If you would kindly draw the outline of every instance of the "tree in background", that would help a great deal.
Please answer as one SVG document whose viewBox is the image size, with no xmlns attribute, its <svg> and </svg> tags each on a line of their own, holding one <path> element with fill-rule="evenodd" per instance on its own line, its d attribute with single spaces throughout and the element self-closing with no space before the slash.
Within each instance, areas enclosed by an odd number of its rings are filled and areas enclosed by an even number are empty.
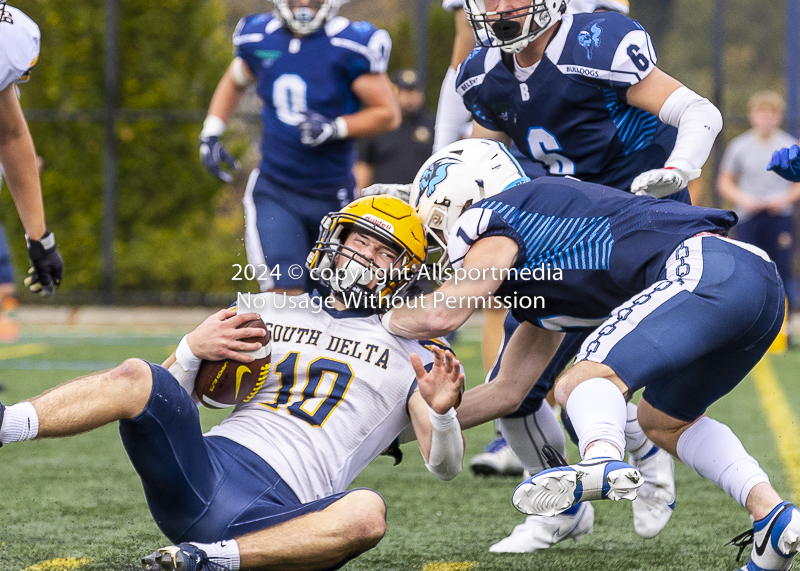
<svg viewBox="0 0 800 571">
<path fill-rule="evenodd" d="M 236 262 L 243 228 L 240 212 L 218 217 L 225 190 L 206 174 L 198 158 L 197 141 L 200 123 L 150 121 L 117 123 L 118 169 L 118 229 L 115 245 L 117 267 L 115 290 L 231 291 L 231 264 Z M 220 0 L 120 0 L 119 78 L 119 107 L 125 109 L 185 110 L 206 108 L 217 81 L 230 59 L 231 47 Z M 57 234 L 66 266 L 65 290 L 97 290 L 100 286 L 103 124 L 88 121 L 29 121 L 37 151 L 46 160 L 42 183 L 49 227 Z M 25 109 L 55 109 L 65 111 L 102 110 L 104 106 L 103 72 L 104 2 L 100 0 L 76 3 L 68 0 L 31 0 L 23 8 L 39 25 L 42 32 L 41 56 L 29 84 L 22 86 L 22 102 Z M 22 234 L 12 208 L 3 208 L 1 217 L 13 236 Z M 28 268 L 23 242 L 12 244 L 19 271 Z"/>
</svg>

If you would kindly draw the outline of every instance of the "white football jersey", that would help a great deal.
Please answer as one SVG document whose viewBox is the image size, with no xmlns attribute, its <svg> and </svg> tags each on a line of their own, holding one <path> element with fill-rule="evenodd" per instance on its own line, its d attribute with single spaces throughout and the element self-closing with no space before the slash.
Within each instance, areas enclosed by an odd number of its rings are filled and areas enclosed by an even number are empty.
<svg viewBox="0 0 800 571">
<path fill-rule="evenodd" d="M 36 23 L 19 10 L 7 5 L 0 20 L 0 91 L 15 82 L 28 80 L 28 73 L 38 60 L 40 45 L 40 32 Z"/>
<path fill-rule="evenodd" d="M 628 0 L 568 0 L 567 7 L 567 13 L 591 13 L 598 9 L 602 9 L 613 10 L 626 15 L 630 12 L 630 4 Z"/>
<path fill-rule="evenodd" d="M 406 404 L 416 385 L 416 377 L 408 355 L 415 351 L 426 365 L 433 361 L 433 353 L 422 342 L 395 337 L 383 329 L 378 316 L 361 311 L 329 312 L 310 307 L 311 299 L 307 294 L 294 297 L 265 293 L 251 296 L 251 309 L 240 306 L 239 311 L 258 312 L 272 334 L 271 367 L 264 385 L 248 403 L 237 406 L 231 415 L 206 434 L 210 436 L 224 436 L 255 452 L 274 469 L 304 503 L 344 491 L 363 468 L 391 444 L 410 423 Z"/>
</svg>

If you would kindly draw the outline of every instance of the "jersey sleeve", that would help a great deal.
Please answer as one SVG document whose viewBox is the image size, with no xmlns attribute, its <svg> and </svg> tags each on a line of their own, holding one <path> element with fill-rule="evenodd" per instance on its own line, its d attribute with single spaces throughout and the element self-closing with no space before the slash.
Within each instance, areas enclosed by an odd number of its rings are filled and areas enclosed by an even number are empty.
<svg viewBox="0 0 800 571">
<path fill-rule="evenodd" d="M 466 4 L 465 0 L 443 0 L 442 4 L 442 8 L 449 11 L 454 11 L 458 9 L 464 9 Z"/>
<path fill-rule="evenodd" d="M 0 90 L 4 89 L 13 83 L 23 83 L 29 80 L 31 70 L 38 61 L 40 46 L 40 31 L 38 25 L 19 10 L 11 7 L 6 7 L 4 16 L 0 23 Z"/>
<path fill-rule="evenodd" d="M 572 25 L 567 35 L 563 49 L 557 65 L 562 73 L 579 82 L 602 87 L 610 87 L 623 92 L 649 75 L 656 66 L 657 56 L 650 36 L 638 22 L 616 12 L 572 15 Z"/>
<path fill-rule="evenodd" d="M 368 22 L 352 22 L 341 32 L 330 39 L 331 45 L 342 49 L 346 55 L 347 78 L 351 82 L 361 75 L 368 73 L 383 73 L 387 71 L 392 44 L 391 39 L 387 31 L 376 27 Z"/>
<path fill-rule="evenodd" d="M 527 257 L 527 252 L 525 244 L 518 232 L 499 215 L 491 209 L 481 207 L 480 203 L 468 209 L 456 222 L 450 232 L 447 245 L 449 259 L 454 269 L 463 267 L 464 259 L 472 245 L 479 239 L 494 236 L 505 236 L 514 240 L 519 248 L 519 252 L 516 265 L 524 264 Z"/>
<path fill-rule="evenodd" d="M 266 25 L 272 19 L 272 15 L 262 14 L 244 16 L 238 23 L 233 34 L 234 55 L 243 59 L 252 73 L 257 74 L 261 67 L 259 59 L 256 54 L 257 45 L 264 40 L 266 33 Z"/>
<path fill-rule="evenodd" d="M 497 122 L 487 102 L 483 101 L 483 93 L 481 89 L 487 73 L 484 68 L 484 61 L 487 50 L 483 48 L 477 47 L 458 68 L 456 80 L 456 92 L 462 99 L 465 106 L 477 123 L 486 128 L 493 131 L 502 131 Z"/>
</svg>

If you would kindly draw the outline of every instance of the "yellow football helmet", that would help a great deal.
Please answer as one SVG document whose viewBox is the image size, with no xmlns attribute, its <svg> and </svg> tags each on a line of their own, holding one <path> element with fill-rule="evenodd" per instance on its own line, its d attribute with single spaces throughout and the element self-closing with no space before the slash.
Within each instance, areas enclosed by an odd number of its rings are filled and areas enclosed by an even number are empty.
<svg viewBox="0 0 800 571">
<path fill-rule="evenodd" d="M 331 288 L 334 296 L 345 303 L 366 296 L 376 301 L 370 307 L 390 308 L 388 301 L 391 297 L 405 294 L 416 280 L 427 253 L 426 235 L 422 222 L 412 207 L 401 200 L 390 196 L 380 195 L 365 197 L 355 200 L 341 210 L 327 215 L 321 222 L 319 238 L 308 257 L 306 266 L 312 278 Z M 393 249 L 398 255 L 389 269 L 378 268 L 374 263 L 344 244 L 348 236 L 354 228 L 375 237 Z M 378 280 L 377 285 L 370 287 L 376 276 Z"/>
</svg>

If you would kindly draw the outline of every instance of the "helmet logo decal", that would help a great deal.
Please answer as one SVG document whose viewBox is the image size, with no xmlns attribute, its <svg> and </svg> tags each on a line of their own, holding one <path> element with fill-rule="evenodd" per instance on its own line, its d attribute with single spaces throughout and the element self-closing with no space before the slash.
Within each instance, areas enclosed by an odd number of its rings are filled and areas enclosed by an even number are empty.
<svg viewBox="0 0 800 571">
<path fill-rule="evenodd" d="M 378 217 L 368 213 L 361 217 L 377 226 L 390 232 L 394 234 L 394 225 Z"/>
<path fill-rule="evenodd" d="M 437 160 L 428 166 L 421 176 L 419 186 L 420 193 L 417 197 L 415 207 L 418 206 L 423 193 L 429 198 L 435 191 L 438 184 L 445 180 L 448 167 L 454 164 L 461 164 L 462 161 L 450 157 L 446 157 Z"/>
<path fill-rule="evenodd" d="M 599 47 L 601 42 L 602 29 L 599 25 L 599 23 L 604 21 L 604 19 L 599 19 L 590 23 L 587 30 L 585 29 L 579 32 L 578 38 L 578 42 L 582 47 L 586 49 L 586 54 L 587 60 L 591 60 L 593 55 L 593 47 Z"/>
</svg>

